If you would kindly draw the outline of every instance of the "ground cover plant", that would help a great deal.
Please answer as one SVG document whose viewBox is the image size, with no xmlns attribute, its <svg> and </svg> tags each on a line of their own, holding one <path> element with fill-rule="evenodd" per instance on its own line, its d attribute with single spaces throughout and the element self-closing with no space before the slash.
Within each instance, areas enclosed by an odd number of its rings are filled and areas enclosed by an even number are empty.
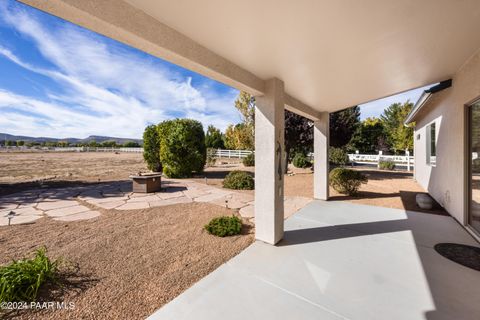
<svg viewBox="0 0 480 320">
<path fill-rule="evenodd" d="M 363 182 L 363 185 L 369 181 L 365 175 L 358 171 L 341 167 L 339 167 L 332 170 L 329 175 L 330 185 L 338 192 L 342 194 L 346 194 L 350 196 L 353 196 L 357 194 L 360 186 Z"/>
<path fill-rule="evenodd" d="M 241 219 L 235 216 L 224 216 L 220 217 L 213 218 L 204 228 L 210 234 L 215 235 L 221 237 L 230 236 L 240 234 L 242 227 L 242 223 Z"/>
<path fill-rule="evenodd" d="M 395 168 L 395 163 L 393 161 L 387 160 L 381 160 L 379 163 L 379 169 L 384 170 L 394 170 Z"/>
<path fill-rule="evenodd" d="M 224 178 L 223 185 L 225 188 L 239 190 L 253 190 L 254 188 L 254 179 L 250 173 L 243 171 L 236 170 L 231 172 Z"/>
<path fill-rule="evenodd" d="M 48 258 L 46 248 L 44 247 L 37 250 L 34 257 L 29 259 L 25 258 L 21 260 L 14 260 L 9 264 L 4 266 L 0 266 L 0 302 L 34 302 L 37 297 L 40 287 L 48 283 L 55 283 L 59 270 L 59 260 L 52 261 Z"/>
</svg>

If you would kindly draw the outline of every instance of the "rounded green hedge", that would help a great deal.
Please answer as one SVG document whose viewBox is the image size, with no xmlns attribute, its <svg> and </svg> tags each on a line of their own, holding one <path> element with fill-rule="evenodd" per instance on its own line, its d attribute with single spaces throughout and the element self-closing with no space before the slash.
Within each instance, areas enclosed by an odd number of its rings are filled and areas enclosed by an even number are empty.
<svg viewBox="0 0 480 320">
<path fill-rule="evenodd" d="M 253 190 L 254 188 L 254 179 L 250 173 L 249 172 L 241 171 L 236 170 L 229 173 L 225 178 L 223 182 L 223 186 L 226 188 L 238 190 Z"/>
<path fill-rule="evenodd" d="M 254 153 L 252 153 L 248 155 L 242 160 L 243 165 L 247 167 L 251 167 L 255 166 L 255 158 Z"/>
<path fill-rule="evenodd" d="M 160 158 L 163 168 L 163 172 L 167 177 L 178 178 L 190 177 L 193 172 L 199 173 L 203 171 L 206 161 L 206 157 L 205 136 L 202 125 L 199 121 L 188 119 L 177 119 L 173 120 L 168 120 L 163 122 L 158 125 L 158 129 L 160 144 Z"/>
<path fill-rule="evenodd" d="M 347 152 L 341 148 L 331 147 L 329 149 L 329 153 L 328 158 L 329 156 L 329 161 L 331 164 L 343 166 L 347 164 L 349 162 L 349 158 Z"/>
<path fill-rule="evenodd" d="M 365 175 L 358 171 L 341 167 L 339 167 L 332 170 L 329 175 L 330 185 L 338 192 L 342 194 L 346 194 L 352 196 L 357 194 L 359 188 L 362 183 L 366 183 L 369 181 Z"/>
<path fill-rule="evenodd" d="M 300 153 L 296 153 L 292 161 L 292 163 L 295 167 L 300 168 L 305 168 L 311 166 L 311 162 L 309 160 L 305 155 L 305 154 L 298 152 Z"/>
<path fill-rule="evenodd" d="M 241 233 L 242 223 L 241 219 L 235 216 L 223 216 L 221 217 L 213 218 L 208 224 L 204 226 L 205 230 L 210 234 L 215 235 L 221 237 L 236 235 Z"/>
<path fill-rule="evenodd" d="M 162 165 L 160 159 L 160 141 L 157 126 L 151 125 L 146 127 L 143 136 L 143 147 L 144 149 L 143 156 L 149 170 L 156 172 L 162 172 Z"/>
</svg>

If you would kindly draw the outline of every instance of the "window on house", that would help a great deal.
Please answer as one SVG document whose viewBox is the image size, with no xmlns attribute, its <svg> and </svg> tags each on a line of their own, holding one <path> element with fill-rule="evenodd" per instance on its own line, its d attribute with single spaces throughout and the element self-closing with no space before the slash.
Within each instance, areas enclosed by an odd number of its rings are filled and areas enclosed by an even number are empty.
<svg viewBox="0 0 480 320">
<path fill-rule="evenodd" d="M 426 145 L 427 143 L 426 150 L 427 150 L 426 157 L 426 163 L 432 166 L 436 166 L 436 126 L 435 122 L 434 122 L 427 126 Z"/>
</svg>

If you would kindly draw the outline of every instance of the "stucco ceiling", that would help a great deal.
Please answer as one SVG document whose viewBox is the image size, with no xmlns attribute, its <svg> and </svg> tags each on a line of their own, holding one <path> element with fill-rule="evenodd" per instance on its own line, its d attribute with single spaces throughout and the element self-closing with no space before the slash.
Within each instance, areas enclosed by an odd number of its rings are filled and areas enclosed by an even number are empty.
<svg viewBox="0 0 480 320">
<path fill-rule="evenodd" d="M 244 0 L 240 1 L 226 0 L 155 0 L 126 0 L 132 5 L 216 53 L 263 79 L 277 77 L 284 80 L 287 93 L 321 111 L 333 111 L 443 80 L 453 76 L 456 71 L 480 46 L 480 0 L 474 0 L 311 0 Z"/>
</svg>

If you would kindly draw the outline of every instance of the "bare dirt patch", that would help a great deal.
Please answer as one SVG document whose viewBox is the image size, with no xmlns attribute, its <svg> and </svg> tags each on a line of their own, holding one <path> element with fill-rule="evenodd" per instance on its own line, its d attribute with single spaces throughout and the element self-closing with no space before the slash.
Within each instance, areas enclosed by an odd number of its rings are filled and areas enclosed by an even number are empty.
<svg viewBox="0 0 480 320">
<path fill-rule="evenodd" d="M 100 182 L 126 180 L 130 174 L 147 170 L 141 153 L 121 153 L 117 154 L 109 152 L 22 152 L 15 153 L 9 152 L 0 152 L 0 195 L 19 191 L 38 186 L 40 184 L 51 186 L 61 186 L 74 185 L 80 182 Z"/>
<path fill-rule="evenodd" d="M 65 288 L 65 293 L 61 295 L 53 295 L 56 301 L 75 302 L 75 310 L 41 311 L 37 312 L 29 311 L 9 315 L 19 319 L 143 319 L 240 252 L 252 243 L 254 230 L 250 224 L 245 227 L 242 235 L 220 238 L 208 234 L 202 228 L 211 218 L 222 215 L 231 215 L 232 211 L 215 205 L 195 203 L 172 206 L 120 212 L 111 210 L 102 210 L 102 215 L 96 219 L 67 223 L 58 222 L 44 218 L 34 224 L 0 228 L 0 264 L 8 263 L 13 258 L 20 259 L 42 245 L 47 246 L 50 257 L 62 257 L 79 267 L 76 275 Z M 42 300 L 51 301 L 52 296 L 43 296 Z"/>
</svg>

